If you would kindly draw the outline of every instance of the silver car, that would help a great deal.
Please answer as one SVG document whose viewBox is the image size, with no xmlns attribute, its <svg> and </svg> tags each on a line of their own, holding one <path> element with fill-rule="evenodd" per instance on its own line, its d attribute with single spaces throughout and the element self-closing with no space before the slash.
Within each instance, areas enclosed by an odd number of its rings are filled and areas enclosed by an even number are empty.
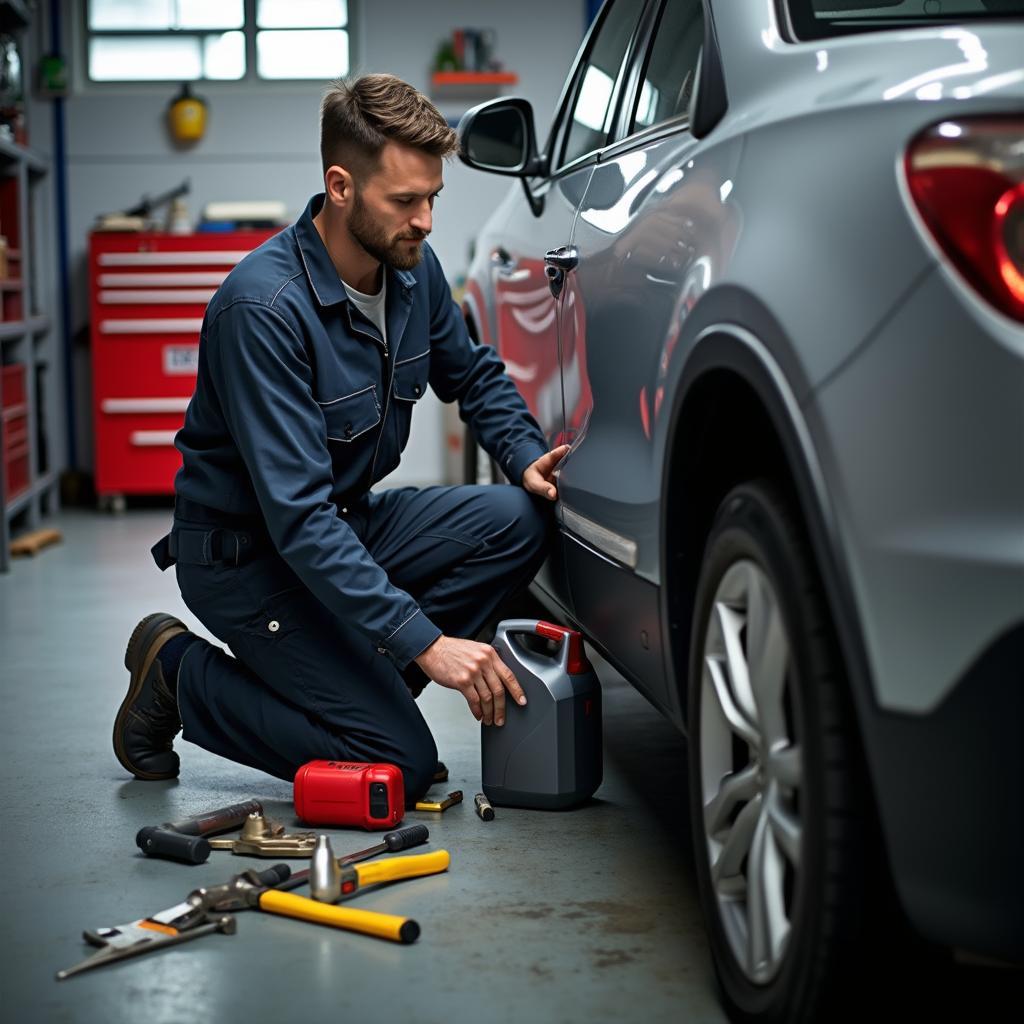
<svg viewBox="0 0 1024 1024">
<path fill-rule="evenodd" d="M 502 98 L 474 108 L 460 124 L 462 160 L 474 167 L 519 178 L 479 236 L 463 308 L 473 335 L 497 348 L 552 443 L 572 444 L 560 467 L 559 542 L 534 585 L 548 605 L 583 633 L 646 697 L 688 735 L 690 800 L 699 881 L 714 961 L 728 1010 L 736 1020 L 824 1020 L 859 960 L 878 940 L 878 907 L 889 901 L 928 943 L 1007 963 L 1024 960 L 1024 13 L 1018 0 L 608 0 L 572 67 L 548 137 L 539 145 L 529 102 Z"/>
</svg>

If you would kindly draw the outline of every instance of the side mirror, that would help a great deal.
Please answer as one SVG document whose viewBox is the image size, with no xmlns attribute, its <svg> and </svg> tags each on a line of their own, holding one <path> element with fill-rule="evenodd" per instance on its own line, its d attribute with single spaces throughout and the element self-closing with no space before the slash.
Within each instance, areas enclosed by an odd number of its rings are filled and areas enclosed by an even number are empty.
<svg viewBox="0 0 1024 1024">
<path fill-rule="evenodd" d="M 462 118 L 458 127 L 459 157 L 466 165 L 488 172 L 521 177 L 526 177 L 539 173 L 541 162 L 538 158 L 532 106 L 528 100 L 517 98 L 503 98 L 486 102 L 471 109 Z"/>
</svg>

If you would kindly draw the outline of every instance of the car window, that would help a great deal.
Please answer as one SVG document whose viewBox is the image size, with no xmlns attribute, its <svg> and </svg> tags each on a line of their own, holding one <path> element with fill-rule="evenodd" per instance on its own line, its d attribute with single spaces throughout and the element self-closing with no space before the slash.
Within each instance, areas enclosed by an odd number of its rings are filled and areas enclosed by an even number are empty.
<svg viewBox="0 0 1024 1024">
<path fill-rule="evenodd" d="M 639 131 L 687 113 L 695 83 L 698 61 L 704 38 L 704 14 L 701 0 L 666 0 L 649 49 L 642 85 L 639 91 L 631 131 Z"/>
<path fill-rule="evenodd" d="M 584 155 L 605 145 L 614 115 L 613 101 L 615 84 L 619 76 L 640 13 L 644 6 L 644 0 L 608 0 L 612 5 L 606 15 L 582 70 L 576 95 L 569 114 L 568 129 L 559 166 L 563 166 Z"/>
<path fill-rule="evenodd" d="M 885 30 L 922 24 L 959 24 L 977 19 L 1018 17 L 1024 14 L 1024 0 L 929 0 L 923 3 L 919 0 L 789 0 L 789 12 L 797 38 L 809 40 L 850 33 Z"/>
</svg>

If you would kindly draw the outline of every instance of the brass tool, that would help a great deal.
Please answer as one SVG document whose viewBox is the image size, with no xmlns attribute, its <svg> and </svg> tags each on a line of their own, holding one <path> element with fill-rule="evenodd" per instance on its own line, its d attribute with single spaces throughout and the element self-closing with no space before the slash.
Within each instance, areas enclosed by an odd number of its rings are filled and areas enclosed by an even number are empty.
<svg viewBox="0 0 1024 1024">
<path fill-rule="evenodd" d="M 216 850 L 230 850 L 233 854 L 261 857 L 311 857 L 316 844 L 316 833 L 311 831 L 291 834 L 285 832 L 282 824 L 269 820 L 260 812 L 254 812 L 247 817 L 240 836 L 232 838 L 218 838 L 208 840 L 210 847 Z"/>
<path fill-rule="evenodd" d="M 474 799 L 475 807 L 477 815 L 484 821 L 490 821 L 494 819 L 495 815 L 494 808 L 483 793 L 477 793 Z"/>
<path fill-rule="evenodd" d="M 442 801 L 425 799 L 415 803 L 414 809 L 418 811 L 427 811 L 442 812 L 450 807 L 463 801 L 463 794 L 461 790 L 451 791 Z"/>
</svg>

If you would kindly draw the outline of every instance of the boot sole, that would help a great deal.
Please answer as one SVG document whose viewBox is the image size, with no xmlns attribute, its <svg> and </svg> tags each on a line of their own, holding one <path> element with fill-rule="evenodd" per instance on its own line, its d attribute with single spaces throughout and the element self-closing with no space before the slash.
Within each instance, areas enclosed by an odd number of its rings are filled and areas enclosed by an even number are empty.
<svg viewBox="0 0 1024 1024">
<path fill-rule="evenodd" d="M 146 772 L 133 766 L 125 751 L 122 739 L 127 710 L 137 698 L 147 675 L 159 651 L 167 640 L 181 632 L 187 631 L 187 627 L 181 621 L 166 613 L 154 613 L 144 618 L 133 631 L 127 647 L 124 662 L 130 674 L 130 681 L 128 691 L 116 715 L 113 730 L 113 745 L 115 754 L 122 766 L 137 778 L 149 781 L 157 781 L 176 777 L 178 773 L 160 773 Z"/>
</svg>

